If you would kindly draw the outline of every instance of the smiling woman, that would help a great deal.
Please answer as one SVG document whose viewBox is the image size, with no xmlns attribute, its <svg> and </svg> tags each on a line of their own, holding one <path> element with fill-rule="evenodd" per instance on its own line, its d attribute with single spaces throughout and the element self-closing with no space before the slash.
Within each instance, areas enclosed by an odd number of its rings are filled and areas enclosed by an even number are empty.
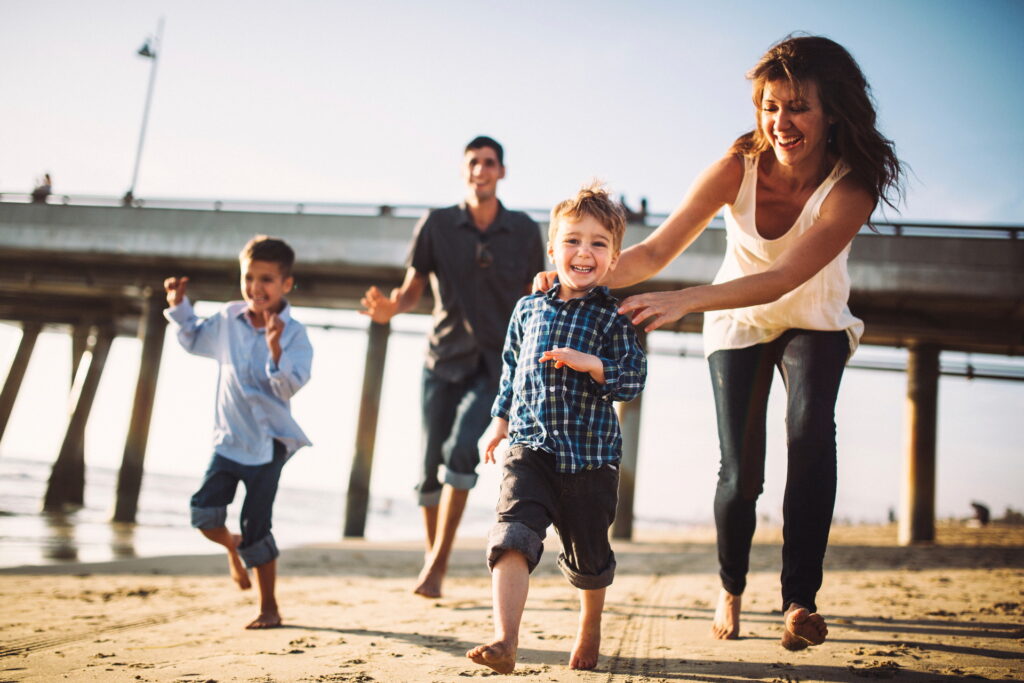
<svg viewBox="0 0 1024 683">
<path fill-rule="evenodd" d="M 900 196 L 901 166 L 890 142 L 877 131 L 867 83 L 855 61 L 843 47 L 827 38 L 809 36 L 789 38 L 772 47 L 750 73 L 757 126 L 735 141 L 728 153 L 700 176 L 680 206 L 651 236 L 623 253 L 609 283 L 613 288 L 633 284 L 654 275 L 689 246 L 723 205 L 728 236 L 727 254 L 713 284 L 676 291 L 644 294 L 628 297 L 619 309 L 650 331 L 693 312 L 704 312 L 704 349 L 711 368 L 722 458 L 714 504 L 722 585 L 711 633 L 718 639 L 736 639 L 756 517 L 756 502 L 764 483 L 766 409 L 773 371 L 778 366 L 787 390 L 788 470 L 784 508 L 782 608 L 786 616 L 781 645 L 794 650 L 824 642 L 828 630 L 815 605 L 836 494 L 835 406 L 845 363 L 857 347 L 864 325 L 847 307 L 851 284 L 845 263 L 851 242 L 880 200 L 892 205 Z"/>
</svg>

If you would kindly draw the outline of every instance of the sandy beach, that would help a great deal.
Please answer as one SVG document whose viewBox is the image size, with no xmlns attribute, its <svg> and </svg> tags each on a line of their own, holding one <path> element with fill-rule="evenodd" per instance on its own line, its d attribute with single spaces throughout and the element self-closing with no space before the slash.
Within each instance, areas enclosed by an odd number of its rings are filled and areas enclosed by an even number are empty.
<svg viewBox="0 0 1024 683">
<path fill-rule="evenodd" d="M 824 645 L 792 654 L 778 645 L 781 619 L 778 601 L 779 531 L 761 531 L 756 539 L 740 640 L 712 641 L 708 630 L 718 585 L 711 529 L 641 536 L 636 542 L 615 544 L 619 565 L 605 613 L 601 659 L 595 672 L 577 672 L 566 668 L 577 616 L 576 596 L 555 567 L 556 546 L 551 542 L 531 584 L 515 677 L 543 681 L 855 681 L 893 678 L 903 681 L 1024 678 L 1024 527 L 973 528 L 943 524 L 934 546 L 897 547 L 895 527 L 835 527 L 818 605 L 830 624 L 830 638 Z M 420 545 L 346 541 L 283 552 L 278 593 L 286 628 L 248 632 L 241 627 L 255 615 L 255 595 L 237 590 L 229 580 L 222 555 L 181 556 L 1 570 L 0 681 L 450 681 L 496 675 L 464 658 L 465 651 L 491 636 L 489 578 L 482 563 L 482 540 L 460 540 L 443 598 L 428 601 L 409 592 L 423 556 Z"/>
</svg>

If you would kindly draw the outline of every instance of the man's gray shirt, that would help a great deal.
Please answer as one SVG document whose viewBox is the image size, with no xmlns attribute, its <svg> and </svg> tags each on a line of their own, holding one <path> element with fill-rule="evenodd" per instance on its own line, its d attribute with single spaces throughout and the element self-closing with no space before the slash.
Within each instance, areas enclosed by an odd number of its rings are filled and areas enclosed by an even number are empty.
<svg viewBox="0 0 1024 683">
<path fill-rule="evenodd" d="M 544 268 L 544 250 L 538 224 L 523 212 L 506 210 L 500 203 L 498 213 L 492 224 L 482 231 L 475 226 L 465 204 L 429 211 L 417 224 L 406 265 L 429 277 L 434 299 L 433 321 L 426 366 L 441 378 L 455 383 L 476 372 L 482 361 L 496 383 L 501 371 L 501 352 L 510 316 L 519 298 L 524 295 L 535 274 Z"/>
</svg>

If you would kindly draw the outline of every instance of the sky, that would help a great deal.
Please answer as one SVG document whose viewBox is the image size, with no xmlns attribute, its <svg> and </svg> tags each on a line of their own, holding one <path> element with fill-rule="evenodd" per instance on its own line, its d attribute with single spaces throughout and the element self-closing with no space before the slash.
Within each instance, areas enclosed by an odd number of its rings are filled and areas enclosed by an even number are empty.
<svg viewBox="0 0 1024 683">
<path fill-rule="evenodd" d="M 130 184 L 152 62 L 134 53 L 166 18 L 136 197 L 443 205 L 462 198 L 459 164 L 465 143 L 476 134 L 490 134 L 505 144 L 508 173 L 499 193 L 509 207 L 545 209 L 596 176 L 634 205 L 645 196 L 653 212 L 670 212 L 696 176 L 753 124 L 747 73 L 767 47 L 795 30 L 827 35 L 850 49 L 872 85 L 881 128 L 911 170 L 902 216 L 905 220 L 1024 224 L 1024 40 L 1024 2 L 931 0 L 794 2 L 436 2 L 71 2 L 24 3 L 0 0 L 0 192 L 28 192 L 41 174 L 51 172 L 55 194 L 121 196 Z M 718 458 L 713 408 L 704 361 L 656 356 L 644 401 L 638 511 L 647 516 L 708 520 Z M 970 515 L 969 500 L 981 498 L 998 514 L 1008 506 L 1022 508 L 1019 409 L 1024 402 L 1024 383 L 943 378 L 940 390 L 938 509 L 940 516 Z M 898 502 L 903 446 L 905 376 L 852 369 L 845 378 L 837 414 L 840 448 L 839 517 L 880 520 Z M 297 396 L 293 409 L 316 445 L 301 454 L 302 466 L 285 468 L 284 484 L 344 489 L 351 455 L 365 337 L 361 333 L 312 331 L 317 352 L 312 383 Z M 215 368 L 183 351 L 167 338 L 147 463 L 150 470 L 201 473 L 208 455 Z M 372 489 L 376 495 L 410 496 L 418 438 L 418 375 L 425 343 L 422 336 L 392 335 Z M 3 443 L 3 454 L 50 459 L 58 452 L 65 421 L 70 349 L 67 334 L 42 334 Z M 86 438 L 89 463 L 116 467 L 120 461 L 139 358 L 138 340 L 116 340 Z M 784 477 L 783 392 L 775 391 L 769 415 L 769 466 L 762 510 L 778 513 Z M 8 367 L 20 337 L 16 328 L 0 323 L 0 368 Z M 361 324 L 352 314 L 307 310 L 301 320 Z M 496 487 L 496 470 L 483 468 L 480 489 Z M 394 324 L 421 331 L 427 321 L 412 317 Z M 656 332 L 651 344 L 677 342 Z M 679 490 L 680 471 L 690 488 Z"/>
<path fill-rule="evenodd" d="M 827 35 L 849 48 L 872 84 L 882 130 L 911 169 L 904 220 L 1024 223 L 1024 132 L 1020 127 L 1024 76 L 1024 4 L 1016 0 L 838 0 L 827 2 L 531 2 L 511 3 L 382 1 L 378 2 L 79 2 L 56 0 L 44 3 L 0 2 L 0 192 L 27 192 L 42 172 L 52 172 L 55 193 L 121 196 L 130 184 L 152 61 L 134 54 L 162 17 L 166 19 L 136 197 L 244 199 L 440 205 L 461 198 L 458 165 L 464 143 L 480 132 L 494 136 L 506 146 L 508 174 L 501 195 L 508 206 L 544 209 L 595 176 L 635 204 L 644 195 L 653 211 L 671 211 L 700 170 L 718 158 L 754 121 L 746 73 L 770 45 L 794 30 Z"/>
</svg>

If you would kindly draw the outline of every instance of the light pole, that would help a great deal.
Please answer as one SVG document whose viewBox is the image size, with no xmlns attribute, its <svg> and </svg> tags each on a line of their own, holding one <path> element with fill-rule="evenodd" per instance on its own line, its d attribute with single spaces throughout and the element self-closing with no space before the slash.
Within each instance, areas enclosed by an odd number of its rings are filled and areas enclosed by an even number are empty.
<svg viewBox="0 0 1024 683">
<path fill-rule="evenodd" d="M 132 178 L 130 186 L 123 198 L 123 206 L 131 206 L 134 199 L 134 190 L 136 185 L 152 96 L 154 88 L 159 53 L 162 48 L 162 34 L 164 22 L 164 17 L 160 17 L 155 37 L 147 40 L 138 51 L 138 55 L 151 60 L 151 69 L 143 117 Z"/>
</svg>

